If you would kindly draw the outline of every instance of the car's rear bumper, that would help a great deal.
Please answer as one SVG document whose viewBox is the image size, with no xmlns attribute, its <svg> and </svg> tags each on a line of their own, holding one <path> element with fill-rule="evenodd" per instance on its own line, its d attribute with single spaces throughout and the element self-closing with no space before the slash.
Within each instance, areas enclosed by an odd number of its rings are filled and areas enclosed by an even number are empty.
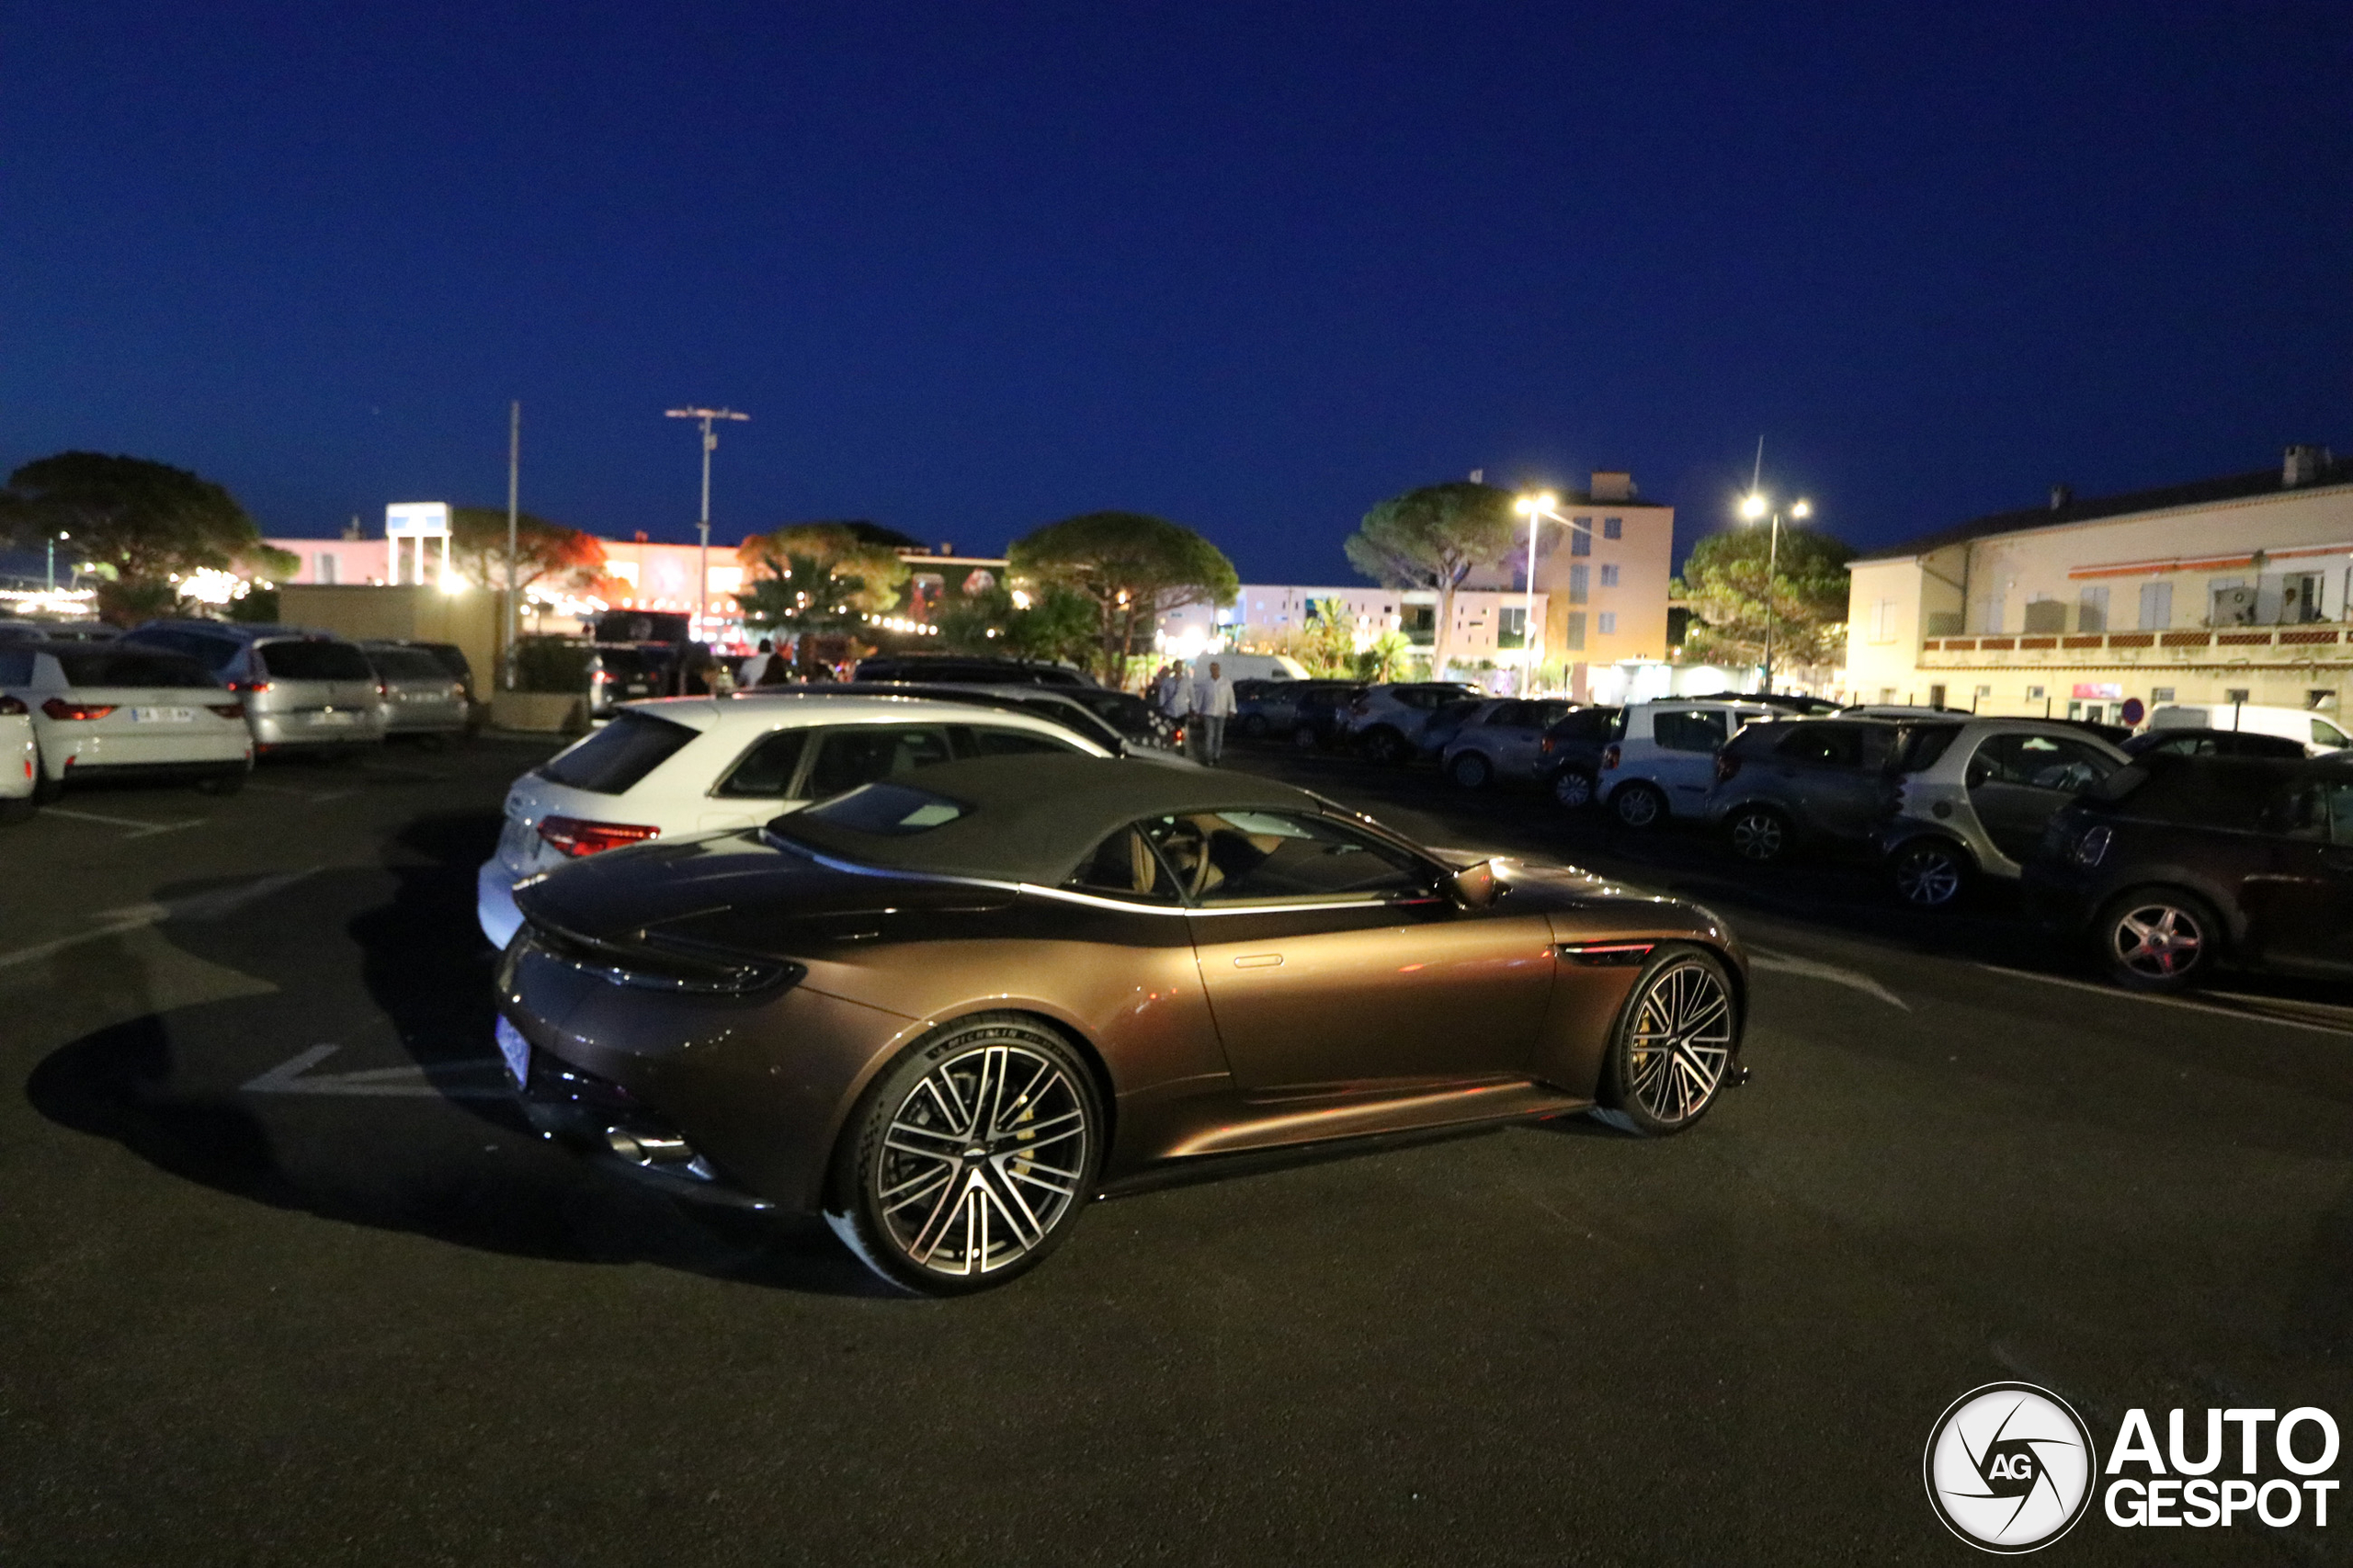
<svg viewBox="0 0 2353 1568">
<path fill-rule="evenodd" d="M 346 710 L 295 710 L 248 714 L 254 742 L 272 751 L 303 748 L 326 748 L 374 744 L 381 740 L 385 732 L 381 716 L 372 711 Z M 349 722 L 340 722 L 340 714 L 350 713 Z"/>
<path fill-rule="evenodd" d="M 479 868 L 477 877 L 477 924 L 494 949 L 504 951 L 511 943 L 523 920 L 513 895 L 513 875 L 495 855 Z"/>
<path fill-rule="evenodd" d="M 64 724 L 53 725 L 41 750 L 41 765 L 56 778 L 216 771 L 248 766 L 254 744 L 239 725 L 222 723 L 207 726 L 207 732 L 161 737 L 108 735 L 101 733 L 72 734 Z"/>
</svg>

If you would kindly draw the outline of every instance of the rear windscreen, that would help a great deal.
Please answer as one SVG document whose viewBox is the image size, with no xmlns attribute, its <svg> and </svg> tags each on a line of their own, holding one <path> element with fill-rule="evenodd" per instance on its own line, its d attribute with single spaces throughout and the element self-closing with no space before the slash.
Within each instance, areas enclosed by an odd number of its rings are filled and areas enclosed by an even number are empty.
<svg viewBox="0 0 2353 1568">
<path fill-rule="evenodd" d="M 408 681 L 428 681 L 446 684 L 454 678 L 439 661 L 429 653 L 415 650 L 373 650 L 367 655 L 377 671 L 386 678 Z"/>
<path fill-rule="evenodd" d="M 102 647 L 76 648 L 51 646 L 44 650 L 56 660 L 71 687 L 211 687 L 217 685 L 210 673 L 192 659 L 165 652 Z"/>
<path fill-rule="evenodd" d="M 620 794 L 629 790 L 698 734 L 691 728 L 649 715 L 624 712 L 601 730 L 545 764 L 538 770 L 539 776 L 565 786 L 597 793 Z"/>
<path fill-rule="evenodd" d="M 324 641 L 264 642 L 259 651 L 264 670 L 277 679 L 325 681 L 337 680 L 374 681 L 375 676 L 366 657 L 352 644 Z"/>
<path fill-rule="evenodd" d="M 1897 764 L 1899 771 L 1909 773 L 1924 771 L 1933 766 L 1945 753 L 1960 732 L 1959 725 L 1936 725 L 1915 728 L 1905 733 Z"/>
</svg>

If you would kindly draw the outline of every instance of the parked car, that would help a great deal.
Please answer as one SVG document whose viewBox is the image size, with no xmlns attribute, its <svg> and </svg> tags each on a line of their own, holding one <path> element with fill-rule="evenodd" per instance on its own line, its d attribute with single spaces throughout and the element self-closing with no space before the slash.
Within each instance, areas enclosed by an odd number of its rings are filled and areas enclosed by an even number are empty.
<svg viewBox="0 0 2353 1568">
<path fill-rule="evenodd" d="M 2097 961 L 2118 983 L 2136 990 L 2170 991 L 2200 983 L 2221 964 L 2332 977 L 2353 973 L 2353 756 L 2296 759 L 2148 753 L 2111 774 L 2055 812 L 2024 875 L 2029 910 L 2046 928 L 2088 940 Z"/>
<path fill-rule="evenodd" d="M 244 704 L 195 660 L 170 651 L 116 642 L 0 643 L 0 688 L 28 722 L 35 748 L 32 797 L 53 801 L 68 781 L 157 774 L 193 778 L 202 788 L 223 794 L 242 789 L 251 769 L 255 745 L 246 726 Z"/>
<path fill-rule="evenodd" d="M 28 707 L 21 698 L 0 691 L 0 824 L 19 822 L 30 817 L 37 808 L 40 779 L 39 751 Z"/>
<path fill-rule="evenodd" d="M 377 676 L 358 646 L 331 634 L 294 627 L 194 620 L 152 621 L 121 636 L 118 645 L 164 649 L 195 658 L 212 676 L 240 696 L 257 755 L 306 752 L 350 755 L 380 746 L 384 733 Z"/>
<path fill-rule="evenodd" d="M 1743 728 L 1714 756 L 1715 784 L 1705 805 L 1708 823 L 1722 830 L 1733 851 L 1742 858 L 1759 863 L 1777 860 L 1801 844 L 1865 846 L 1871 841 L 1886 802 L 1888 771 L 1901 730 L 1893 721 L 1841 718 L 1798 718 Z"/>
<path fill-rule="evenodd" d="M 870 656 L 858 662 L 851 678 L 860 683 L 899 682 L 1091 687 L 1097 683 L 1079 669 L 1066 665 L 972 654 L 892 653 Z"/>
<path fill-rule="evenodd" d="M 62 621 L 0 618 L 0 642 L 110 642 L 119 634 L 117 628 L 97 620 Z"/>
<path fill-rule="evenodd" d="M 665 643 L 601 642 L 592 645 L 585 665 L 587 711 L 592 722 L 608 720 L 627 703 L 663 696 L 677 650 Z"/>
<path fill-rule="evenodd" d="M 1582 809 L 1594 804 L 1604 756 L 1609 744 L 1620 735 L 1624 709 L 1610 704 L 1575 709 L 1549 728 L 1539 743 L 1534 781 L 1566 809 Z"/>
<path fill-rule="evenodd" d="M 1250 680 L 1236 683 L 1236 712 L 1233 725 L 1244 735 L 1254 738 L 1291 735 L 1298 728 L 1312 699 L 1341 693 L 1350 698 L 1362 687 L 1362 682 L 1317 678 L 1300 680 Z"/>
<path fill-rule="evenodd" d="M 2292 759 L 2312 755 L 2309 743 L 2289 737 L 2251 731 L 2239 732 L 2200 728 L 2176 728 L 2161 730 L 2150 729 L 2119 743 L 2120 749 L 2133 758 L 2147 755 L 2251 756 Z"/>
<path fill-rule="evenodd" d="M 1628 705 L 1623 711 L 1618 736 L 1604 745 L 1597 779 L 1598 801 L 1627 827 L 1646 831 L 1674 817 L 1703 817 L 1714 782 L 1714 753 L 1747 723 L 1775 718 L 1779 710 L 1752 701 L 1671 699 Z"/>
<path fill-rule="evenodd" d="M 824 1217 L 858 1259 L 900 1290 L 949 1296 L 1011 1279 L 1045 1258 L 1099 1193 L 1191 1162 L 1359 1135 L 1605 1108 L 1615 1126 L 1656 1136 L 1691 1129 L 1743 1072 L 1744 958 L 1731 933 L 1704 909 L 1561 868 L 1451 860 L 1301 790 L 1234 771 L 1142 768 L 1068 755 L 962 761 L 878 780 L 752 831 L 618 852 L 564 867 L 517 893 L 526 925 L 497 970 L 497 1042 L 528 1115 L 545 1131 L 688 1193 Z"/>
<path fill-rule="evenodd" d="M 1440 753 L 1440 772 L 1459 788 L 1478 789 L 1497 781 L 1526 782 L 1535 778 L 1545 734 L 1569 714 L 1574 705 L 1564 699 L 1506 699 L 1479 701 L 1461 721 Z"/>
<path fill-rule="evenodd" d="M 361 648 L 376 676 L 385 735 L 419 737 L 439 744 L 467 731 L 471 712 L 464 686 L 440 659 L 423 648 L 372 642 Z"/>
<path fill-rule="evenodd" d="M 418 649 L 433 657 L 451 677 L 460 683 L 469 710 L 470 728 L 477 728 L 488 719 L 488 704 L 477 687 L 471 663 L 463 649 L 455 643 L 407 639 L 368 640 L 362 643 L 363 651 L 383 648 Z"/>
<path fill-rule="evenodd" d="M 1475 686 L 1448 682 L 1417 682 L 1377 685 L 1362 687 L 1349 702 L 1342 721 L 1342 738 L 1376 763 L 1401 764 L 1412 758 L 1427 724 L 1438 709 L 1451 700 L 1483 696 Z"/>
<path fill-rule="evenodd" d="M 1329 747 L 1340 744 L 1346 737 L 1346 722 L 1352 702 L 1368 688 L 1362 682 L 1309 682 L 1317 688 L 1299 695 L 1291 735 L 1295 744 L 1302 748 Z"/>
<path fill-rule="evenodd" d="M 494 945 L 505 948 L 518 922 L 511 891 L 517 881 L 576 858 L 647 840 L 752 826 L 865 782 L 899 777 L 961 757 L 994 756 L 1109 755 L 1106 749 L 1067 727 L 1027 713 L 969 703 L 889 695 L 840 695 L 787 687 L 755 699 L 668 699 L 636 704 L 510 786 L 498 850 L 477 872 L 477 921 Z"/>
<path fill-rule="evenodd" d="M 1139 697 L 1097 687 L 1076 687 L 1031 685 L 966 685 L 955 683 L 871 683 L 859 681 L 779 687 L 756 687 L 736 695 L 755 699 L 779 694 L 813 697 L 915 697 L 1029 713 L 1073 731 L 1108 754 L 1176 765 L 1194 766 L 1183 754 L 1183 724 L 1152 709 Z"/>
<path fill-rule="evenodd" d="M 2040 720 L 1981 719 L 1960 722 L 1927 722 L 1906 725 L 1895 762 L 1896 782 L 1893 804 L 1878 839 L 1895 892 L 1904 902 L 1926 909 L 1950 905 L 1974 880 L 2016 882 L 2052 816 L 2080 791 L 2129 761 L 2118 747 L 2063 724 Z"/>
<path fill-rule="evenodd" d="M 2208 706 L 2171 705 L 2156 708 L 2149 717 L 2148 730 L 2198 729 L 2263 733 L 2293 740 L 2303 745 L 2308 755 L 2319 755 L 2353 745 L 2345 731 L 2331 719 L 2308 710 L 2256 704 L 2216 704 Z"/>
</svg>

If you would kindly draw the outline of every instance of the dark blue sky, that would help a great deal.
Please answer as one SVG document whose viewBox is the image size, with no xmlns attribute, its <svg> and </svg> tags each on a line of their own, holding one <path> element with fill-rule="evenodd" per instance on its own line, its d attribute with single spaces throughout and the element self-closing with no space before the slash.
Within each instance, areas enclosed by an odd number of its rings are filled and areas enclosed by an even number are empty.
<svg viewBox="0 0 2353 1568">
<path fill-rule="evenodd" d="M 1350 580 L 1338 541 L 1373 500 L 1464 472 L 1565 484 L 1613 466 L 1680 507 L 1685 542 L 1722 523 L 1761 430 L 1769 485 L 1810 494 L 1824 525 L 1867 545 L 2040 498 L 2054 480 L 2090 494 L 2274 463 L 2284 441 L 2353 441 L 2353 8 L 2343 5 L 1610 6 L 1353 5 L 527 5 L 9 6 L 0 116 L 0 466 L 72 446 L 155 456 L 225 482 L 272 533 L 323 533 L 403 497 L 503 504 L 506 399 L 525 402 L 525 505 L 590 529 L 692 537 L 695 442 L 664 407 L 700 400 L 751 411 L 717 454 L 716 537 L 814 517 L 859 516 L 977 550 L 1074 511 L 1128 506 L 1200 528 L 1254 580 Z"/>
</svg>

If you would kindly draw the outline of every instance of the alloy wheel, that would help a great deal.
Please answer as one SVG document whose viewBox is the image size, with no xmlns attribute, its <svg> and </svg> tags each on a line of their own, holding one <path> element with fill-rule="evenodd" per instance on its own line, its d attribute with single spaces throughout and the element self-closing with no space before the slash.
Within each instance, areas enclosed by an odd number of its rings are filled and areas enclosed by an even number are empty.
<svg viewBox="0 0 2353 1568">
<path fill-rule="evenodd" d="M 1780 815 L 1768 810 L 1756 809 L 1738 813 L 1732 821 L 1729 835 L 1733 849 L 1742 858 L 1757 862 L 1777 859 L 1788 846 L 1788 829 Z"/>
<path fill-rule="evenodd" d="M 1905 902 L 1920 907 L 1942 907 L 1954 902 L 1961 891 L 1964 872 L 1955 853 L 1938 844 L 1917 844 L 1898 852 L 1892 870 L 1897 892 Z"/>
<path fill-rule="evenodd" d="M 1555 803 L 1566 809 L 1578 810 L 1590 806 L 1594 798 L 1594 781 L 1590 776 L 1576 768 L 1565 768 L 1555 777 L 1552 789 Z"/>
<path fill-rule="evenodd" d="M 2201 962 L 2210 941 L 2204 922 L 2196 912 L 2170 900 L 2153 899 L 2124 909 L 2109 926 L 2109 939 L 2114 961 L 2126 974 L 2154 987 L 2183 983 Z"/>
<path fill-rule="evenodd" d="M 1658 969 L 1635 1001 L 1627 1042 L 1623 1096 L 1662 1131 L 1680 1127 L 1702 1114 L 1722 1086 L 1734 1043 L 1734 1011 L 1725 984 L 1712 967 L 1688 956 Z"/>
<path fill-rule="evenodd" d="M 1664 802 L 1655 790 L 1645 785 L 1634 784 L 1623 787 L 1612 797 L 1611 804 L 1619 822 L 1631 828 L 1644 829 L 1653 826 L 1663 814 Z"/>
<path fill-rule="evenodd" d="M 1450 766 L 1449 772 L 1452 781 L 1460 788 L 1473 790 L 1484 787 L 1489 780 L 1492 769 L 1488 761 L 1483 755 L 1473 752 L 1466 752 L 1458 756 Z"/>
<path fill-rule="evenodd" d="M 990 1043 L 943 1059 L 914 1085 L 892 1112 L 872 1169 L 872 1209 L 898 1253 L 913 1267 L 939 1277 L 968 1278 L 998 1271 L 1020 1261 L 1044 1244 L 1077 1201 L 1093 1151 L 1087 1103 L 1063 1065 L 1021 1044 Z"/>
</svg>

